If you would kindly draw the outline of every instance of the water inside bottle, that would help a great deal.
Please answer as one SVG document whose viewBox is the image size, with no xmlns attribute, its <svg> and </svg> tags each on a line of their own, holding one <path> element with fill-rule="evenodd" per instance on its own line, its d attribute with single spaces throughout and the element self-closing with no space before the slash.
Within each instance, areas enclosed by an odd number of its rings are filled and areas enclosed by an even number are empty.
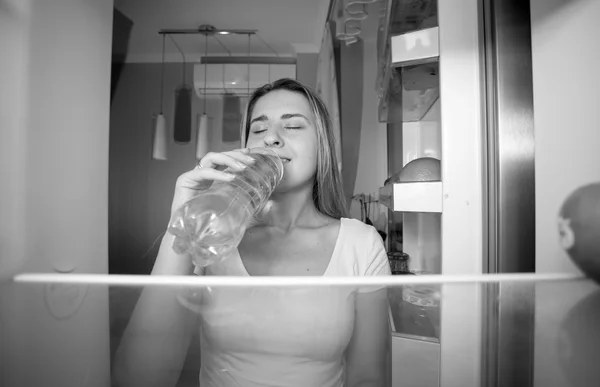
<svg viewBox="0 0 600 387">
<path fill-rule="evenodd" d="M 232 200 L 232 195 L 236 194 L 231 188 L 224 185 L 216 185 L 210 194 L 202 196 L 202 200 L 192 200 L 184 205 L 181 209 L 182 214 L 179 218 L 180 226 L 172 225 L 170 232 L 176 236 L 173 246 L 174 251 L 179 254 L 190 253 L 196 265 L 205 266 L 210 263 L 218 261 L 230 254 L 232 250 L 238 245 L 245 231 L 243 224 L 250 215 L 243 207 L 240 201 Z"/>
<path fill-rule="evenodd" d="M 276 186 L 281 180 L 283 176 L 283 164 L 275 152 L 265 149 L 256 149 L 251 151 L 250 155 L 256 159 L 255 163 L 242 172 L 231 172 L 235 174 L 235 179 L 230 182 L 215 182 L 208 191 L 202 193 L 183 205 L 174 215 L 168 231 L 176 237 L 172 249 L 179 254 L 190 253 L 196 266 L 205 266 L 224 259 L 239 245 L 250 219 L 266 202 Z"/>
</svg>

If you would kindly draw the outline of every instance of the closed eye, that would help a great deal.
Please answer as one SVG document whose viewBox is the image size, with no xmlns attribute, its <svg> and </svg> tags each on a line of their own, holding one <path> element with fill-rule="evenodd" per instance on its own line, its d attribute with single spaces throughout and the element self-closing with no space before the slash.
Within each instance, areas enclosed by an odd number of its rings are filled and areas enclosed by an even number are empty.
<svg viewBox="0 0 600 387">
<path fill-rule="evenodd" d="M 250 132 L 254 134 L 256 134 L 264 132 L 268 130 L 268 125 L 262 124 L 252 125 Z"/>
</svg>

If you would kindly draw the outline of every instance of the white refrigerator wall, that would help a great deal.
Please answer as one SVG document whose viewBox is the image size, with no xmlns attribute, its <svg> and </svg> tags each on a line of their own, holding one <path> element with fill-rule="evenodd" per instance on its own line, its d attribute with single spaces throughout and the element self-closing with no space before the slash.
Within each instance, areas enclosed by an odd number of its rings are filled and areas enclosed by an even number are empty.
<svg viewBox="0 0 600 387">
<path fill-rule="evenodd" d="M 37 271 L 71 271 L 107 273 L 108 175 L 108 157 L 112 23 L 112 1 L 76 0 L 34 0 L 20 1 L 10 0 L 1 6 L 3 54 L 0 62 L 2 138 L 0 142 L 2 189 L 0 193 L 2 238 L 0 260 L 0 272 L 6 275 L 20 270 Z"/>
<path fill-rule="evenodd" d="M 565 1 L 561 0 L 531 0 L 533 87 L 534 91 L 536 204 L 536 271 L 541 273 L 556 272 L 579 272 L 559 245 L 557 218 L 561 205 L 570 193 L 582 185 L 600 181 L 600 74 L 597 69 L 597 64 L 600 60 L 600 45 L 597 38 L 600 34 L 600 1 L 594 0 Z"/>
<path fill-rule="evenodd" d="M 596 39 L 600 34 L 600 2 L 596 0 L 531 0 L 533 86 L 534 92 L 536 200 L 536 271 L 540 273 L 560 272 L 575 273 L 579 272 L 558 243 L 557 215 L 563 202 L 572 191 L 585 184 L 600 181 L 600 75 L 596 68 L 600 58 L 600 45 Z M 554 291 L 536 291 L 535 359 L 534 378 L 535 386 L 554 387 L 571 385 L 572 380 L 560 358 L 558 351 L 561 335 L 561 322 L 568 316 L 570 309 L 598 287 L 575 284 L 558 293 Z"/>
<path fill-rule="evenodd" d="M 0 271 L 3 280 L 20 271 L 51 272 L 55 270 L 82 272 L 106 273 L 108 264 L 108 145 L 113 2 L 92 0 L 2 0 L 0 7 L 0 39 L 2 50 L 0 57 L 0 211 Z M 76 385 L 105 386 L 109 384 L 108 302 L 106 289 L 56 285 L 48 287 L 31 285 L 18 293 L 0 290 L 0 384 L 4 386 Z"/>
</svg>

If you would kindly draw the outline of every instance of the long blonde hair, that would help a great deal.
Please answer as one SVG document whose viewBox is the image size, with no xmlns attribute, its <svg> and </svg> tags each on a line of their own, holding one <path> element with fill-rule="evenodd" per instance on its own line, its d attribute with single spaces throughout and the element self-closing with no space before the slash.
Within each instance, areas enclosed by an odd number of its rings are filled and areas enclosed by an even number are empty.
<svg viewBox="0 0 600 387">
<path fill-rule="evenodd" d="M 301 94 L 307 99 L 311 110 L 315 118 L 318 145 L 317 156 L 317 169 L 313 189 L 313 200 L 317 210 L 326 215 L 337 219 L 348 216 L 347 206 L 342 186 L 335 149 L 335 141 L 331 121 L 327 108 L 321 99 L 312 89 L 293 79 L 283 78 L 258 88 L 254 91 L 250 97 L 245 110 L 241 125 L 241 143 L 246 147 L 250 126 L 250 122 L 254 106 L 260 98 L 272 91 L 279 90 L 285 90 Z"/>
</svg>

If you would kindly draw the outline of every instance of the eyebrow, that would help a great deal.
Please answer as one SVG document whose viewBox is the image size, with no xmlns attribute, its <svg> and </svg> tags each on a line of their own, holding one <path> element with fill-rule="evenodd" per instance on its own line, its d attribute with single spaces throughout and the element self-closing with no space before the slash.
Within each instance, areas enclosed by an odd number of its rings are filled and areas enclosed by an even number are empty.
<svg viewBox="0 0 600 387">
<path fill-rule="evenodd" d="M 288 119 L 296 117 L 299 117 L 303 118 L 307 121 L 309 121 L 307 117 L 299 113 L 286 113 L 288 114 L 283 114 L 280 119 Z M 251 124 L 258 121 L 265 122 L 263 121 L 268 121 L 268 117 L 265 115 L 261 115 L 251 120 L 250 124 Z"/>
</svg>

